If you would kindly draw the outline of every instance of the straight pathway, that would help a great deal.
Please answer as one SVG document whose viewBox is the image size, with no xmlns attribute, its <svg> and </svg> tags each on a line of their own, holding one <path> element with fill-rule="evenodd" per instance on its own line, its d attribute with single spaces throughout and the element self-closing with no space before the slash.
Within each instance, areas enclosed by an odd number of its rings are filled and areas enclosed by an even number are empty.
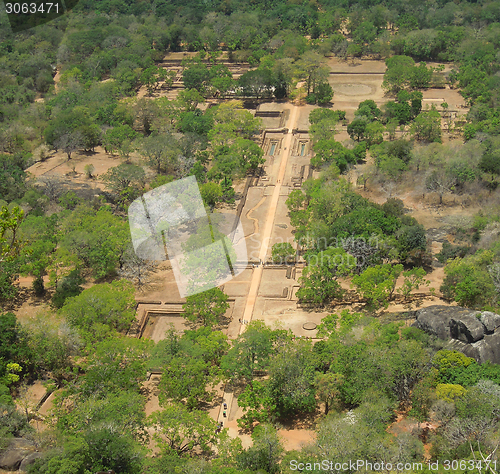
<svg viewBox="0 0 500 474">
<path fill-rule="evenodd" d="M 293 106 L 288 122 L 288 133 L 285 138 L 283 145 L 283 152 L 276 182 L 274 188 L 264 226 L 260 239 L 261 245 L 259 255 L 259 260 L 264 262 L 270 245 L 281 187 L 285 176 L 288 160 L 291 152 L 291 147 L 293 135 L 291 131 L 295 128 L 299 111 L 299 107 Z M 241 321 L 251 322 L 258 293 L 263 273 L 263 265 L 259 265 L 253 271 L 248 295 L 243 315 Z M 228 420 L 231 410 L 233 402 L 233 392 L 226 392 L 224 386 L 223 395 L 223 402 L 227 404 L 226 417 L 223 416 L 223 410 L 221 405 L 217 421 L 221 422 L 225 425 Z M 246 329 L 246 324 L 241 324 L 239 334 L 243 334 Z"/>
<path fill-rule="evenodd" d="M 283 151 L 279 170 L 265 221 L 265 223 L 260 240 L 261 245 L 259 255 L 259 261 L 265 262 L 271 239 L 281 188 L 285 174 L 287 165 L 291 150 L 292 138 L 293 136 L 291 132 L 296 126 L 299 107 L 293 106 L 288 123 L 288 133 L 285 138 L 283 146 Z M 242 320 L 249 323 L 252 319 L 254 308 L 263 273 L 263 265 L 259 265 L 253 273 L 248 296 Z M 240 328 L 240 335 L 245 331 L 246 325 L 242 324 Z"/>
</svg>

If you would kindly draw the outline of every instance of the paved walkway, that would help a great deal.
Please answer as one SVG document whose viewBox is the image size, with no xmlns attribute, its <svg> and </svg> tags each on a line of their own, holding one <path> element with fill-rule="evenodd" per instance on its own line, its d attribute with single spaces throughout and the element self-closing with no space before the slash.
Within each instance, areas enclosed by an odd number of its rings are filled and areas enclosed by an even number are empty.
<svg viewBox="0 0 500 474">
<path fill-rule="evenodd" d="M 296 125 L 299 107 L 293 106 L 289 117 L 288 126 L 288 133 L 284 140 L 282 157 L 276 183 L 272 194 L 268 212 L 263 230 L 259 240 L 261 245 L 259 255 L 259 261 L 265 262 L 271 239 L 281 188 L 284 178 L 289 157 L 291 151 L 292 135 L 291 131 Z M 259 265 L 254 272 L 253 271 L 249 292 L 242 320 L 248 323 L 251 321 L 258 291 L 262 277 L 263 269 L 263 265 Z M 245 331 L 246 325 L 243 324 L 240 329 L 240 335 Z"/>
<path fill-rule="evenodd" d="M 283 145 L 283 149 L 280 166 L 276 182 L 271 199 L 263 230 L 259 240 L 261 245 L 259 255 L 259 261 L 265 262 L 271 240 L 281 187 L 284 180 L 287 165 L 290 154 L 293 135 L 292 131 L 296 126 L 299 110 L 298 106 L 293 106 L 288 121 L 288 133 L 285 137 Z M 251 322 L 264 268 L 263 265 L 259 265 L 253 271 L 248 295 L 242 319 L 247 324 L 241 324 L 239 334 L 244 333 L 249 322 Z M 223 416 L 223 411 L 222 406 L 219 412 L 218 421 L 223 422 L 226 426 L 231 411 L 233 400 L 233 393 L 224 391 L 223 396 L 224 403 L 227 403 L 226 417 Z"/>
</svg>

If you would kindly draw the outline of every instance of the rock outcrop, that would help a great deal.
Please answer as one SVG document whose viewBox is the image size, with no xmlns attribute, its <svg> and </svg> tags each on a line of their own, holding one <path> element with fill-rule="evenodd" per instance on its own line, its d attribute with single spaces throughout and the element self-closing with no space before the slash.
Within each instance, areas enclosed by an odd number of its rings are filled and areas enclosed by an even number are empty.
<svg viewBox="0 0 500 474">
<path fill-rule="evenodd" d="M 482 363 L 488 361 L 493 363 L 500 364 L 500 315 L 486 311 L 474 311 L 466 308 L 435 305 L 415 311 L 416 321 L 413 326 L 441 339 L 450 341 L 450 349 L 458 350 Z"/>
<path fill-rule="evenodd" d="M 19 469 L 24 472 L 26 471 L 28 466 L 34 463 L 37 459 L 42 457 L 42 454 L 37 452 L 33 452 L 24 458 L 21 463 Z"/>
<path fill-rule="evenodd" d="M 14 471 L 19 470 L 26 459 L 38 453 L 34 453 L 35 447 L 31 441 L 21 438 L 13 438 L 8 441 L 8 445 L 0 453 L 0 469 L 4 469 L 8 471 Z M 34 462 L 34 460 L 30 462 Z"/>
</svg>

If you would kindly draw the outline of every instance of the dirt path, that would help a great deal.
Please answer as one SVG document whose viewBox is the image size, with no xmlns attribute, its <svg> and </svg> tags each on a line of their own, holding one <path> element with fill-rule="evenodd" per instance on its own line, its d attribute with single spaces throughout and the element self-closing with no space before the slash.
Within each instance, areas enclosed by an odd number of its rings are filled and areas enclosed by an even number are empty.
<svg viewBox="0 0 500 474">
<path fill-rule="evenodd" d="M 279 198 L 288 160 L 291 152 L 292 135 L 291 131 L 296 125 L 299 107 L 293 106 L 288 123 L 288 133 L 285 138 L 283 146 L 284 151 L 281 161 L 277 179 L 271 198 L 270 204 L 263 231 L 260 241 L 261 245 L 259 255 L 259 259 L 261 262 L 265 261 L 271 239 L 272 232 Z M 243 316 L 243 321 L 251 321 L 256 299 L 261 281 L 263 270 L 263 265 L 259 265 L 253 273 L 248 296 Z M 240 334 L 245 331 L 246 326 L 242 325 L 240 329 Z"/>
<path fill-rule="evenodd" d="M 260 237 L 260 244 L 259 259 L 261 262 L 265 261 L 270 243 L 282 185 L 285 175 L 287 165 L 291 150 L 292 136 L 291 130 L 295 128 L 298 116 L 299 107 L 293 106 L 288 123 L 288 129 L 289 131 L 284 140 L 284 149 L 278 173 L 276 184 L 274 188 L 265 222 L 263 231 Z M 248 323 L 251 321 L 258 292 L 261 283 L 264 265 L 260 265 L 253 271 L 248 295 L 243 315 L 242 321 Z M 233 392 L 228 392 L 224 391 L 222 398 L 227 404 L 227 413 L 231 413 L 233 402 Z M 267 198 L 263 197 L 255 207 L 246 213 L 247 217 L 254 221 L 254 233 L 258 235 L 259 231 L 258 220 L 249 217 L 249 214 L 260 206 Z M 223 415 L 223 410 L 219 408 L 217 420 L 224 423 L 229 420 Z M 246 324 L 241 324 L 239 334 L 242 334 L 246 329 Z"/>
</svg>

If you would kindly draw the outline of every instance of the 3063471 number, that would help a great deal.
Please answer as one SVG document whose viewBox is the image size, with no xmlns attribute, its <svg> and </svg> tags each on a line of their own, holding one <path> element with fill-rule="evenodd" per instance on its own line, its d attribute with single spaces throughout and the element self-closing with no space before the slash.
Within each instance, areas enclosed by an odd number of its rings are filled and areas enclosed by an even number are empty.
<svg viewBox="0 0 500 474">
<path fill-rule="evenodd" d="M 59 12 L 59 3 L 39 3 L 41 4 L 34 3 L 6 3 L 5 5 L 7 14 L 23 14 L 50 13 L 50 12 L 58 14 Z"/>
</svg>

